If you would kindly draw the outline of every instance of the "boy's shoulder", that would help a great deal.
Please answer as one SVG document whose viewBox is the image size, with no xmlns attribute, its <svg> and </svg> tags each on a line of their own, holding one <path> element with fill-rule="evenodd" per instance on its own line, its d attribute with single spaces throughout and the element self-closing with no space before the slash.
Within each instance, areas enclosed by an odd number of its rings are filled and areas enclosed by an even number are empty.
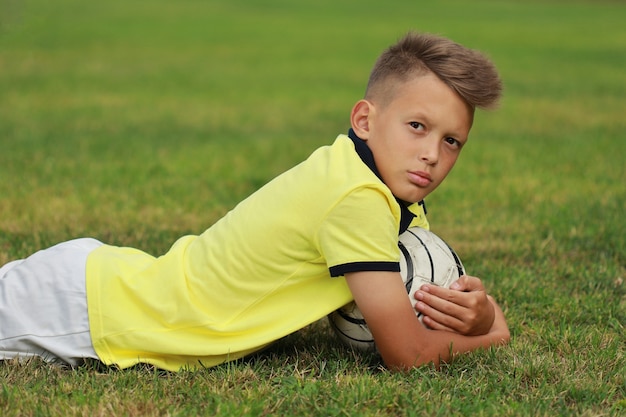
<svg viewBox="0 0 626 417">
<path fill-rule="evenodd" d="M 319 176 L 326 176 L 330 179 L 338 180 L 342 179 L 349 182 L 356 182 L 365 181 L 374 183 L 378 182 L 382 183 L 370 166 L 364 163 L 357 150 L 354 142 L 351 138 L 344 134 L 339 134 L 331 145 L 323 146 L 317 149 L 301 164 Z"/>
<path fill-rule="evenodd" d="M 391 191 L 368 165 L 364 163 L 355 147 L 354 141 L 345 134 L 339 134 L 331 144 L 316 148 L 307 159 L 275 178 L 247 199 L 242 205 L 247 207 L 264 216 L 271 215 L 268 211 L 282 213 L 281 216 L 293 216 L 300 218 L 305 212 L 309 221 L 320 219 L 332 210 L 354 210 L 362 212 L 365 208 L 376 207 L 383 207 L 395 217 L 399 214 L 399 206 Z M 345 213 L 353 218 L 355 214 Z"/>
</svg>

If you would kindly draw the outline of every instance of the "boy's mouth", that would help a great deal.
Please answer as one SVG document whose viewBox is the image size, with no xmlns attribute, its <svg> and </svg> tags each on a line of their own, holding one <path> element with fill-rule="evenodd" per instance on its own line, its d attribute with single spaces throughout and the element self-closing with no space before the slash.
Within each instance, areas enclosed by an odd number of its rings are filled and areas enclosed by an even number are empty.
<svg viewBox="0 0 626 417">
<path fill-rule="evenodd" d="M 430 174 L 426 172 L 422 171 L 408 171 L 408 175 L 410 182 L 420 187 L 426 187 L 432 183 L 432 178 Z"/>
</svg>

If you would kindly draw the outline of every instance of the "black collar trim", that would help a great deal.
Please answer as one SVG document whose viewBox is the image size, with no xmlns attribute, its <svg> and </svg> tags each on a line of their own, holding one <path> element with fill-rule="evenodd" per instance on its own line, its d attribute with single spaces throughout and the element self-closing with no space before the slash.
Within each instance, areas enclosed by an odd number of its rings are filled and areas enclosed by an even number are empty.
<svg viewBox="0 0 626 417">
<path fill-rule="evenodd" d="M 380 180 L 384 182 L 376 166 L 373 154 L 366 142 L 357 136 L 351 128 L 348 133 L 348 137 L 353 141 L 356 151 L 360 158 Z M 416 216 L 415 214 L 411 212 L 408 208 L 410 204 L 395 197 L 401 209 L 401 219 L 399 229 L 399 234 L 401 234 L 408 229 L 409 225 Z M 425 206 L 423 200 L 418 203 Z"/>
</svg>

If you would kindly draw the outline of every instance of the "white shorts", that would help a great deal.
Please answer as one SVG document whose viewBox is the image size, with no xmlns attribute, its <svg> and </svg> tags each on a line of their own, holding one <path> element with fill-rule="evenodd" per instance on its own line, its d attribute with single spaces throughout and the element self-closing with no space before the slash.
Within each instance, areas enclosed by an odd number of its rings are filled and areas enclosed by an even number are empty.
<svg viewBox="0 0 626 417">
<path fill-rule="evenodd" d="M 25 259 L 10 262 L 0 268 L 0 360 L 38 356 L 49 362 L 53 362 L 75 366 L 81 364 L 85 358 L 98 359 L 91 341 L 87 309 L 85 274 L 87 255 L 102 244 L 94 239 L 84 238 L 68 241 L 38 252 Z"/>
</svg>

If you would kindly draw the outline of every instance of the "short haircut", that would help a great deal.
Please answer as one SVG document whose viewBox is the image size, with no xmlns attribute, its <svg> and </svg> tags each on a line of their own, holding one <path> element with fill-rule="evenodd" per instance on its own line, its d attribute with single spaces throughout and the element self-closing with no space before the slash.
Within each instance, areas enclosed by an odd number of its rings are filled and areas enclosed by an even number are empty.
<svg viewBox="0 0 626 417">
<path fill-rule="evenodd" d="M 453 90 L 473 109 L 477 107 L 486 109 L 495 107 L 502 93 L 502 83 L 494 64 L 481 52 L 465 47 L 446 38 L 430 34 L 421 34 L 413 32 L 409 33 L 382 53 L 378 59 L 371 73 L 368 83 L 365 98 L 373 101 L 377 99 L 384 103 L 391 101 L 395 92 L 395 88 L 399 83 L 408 81 L 410 77 L 431 72 L 435 75 Z"/>
</svg>

